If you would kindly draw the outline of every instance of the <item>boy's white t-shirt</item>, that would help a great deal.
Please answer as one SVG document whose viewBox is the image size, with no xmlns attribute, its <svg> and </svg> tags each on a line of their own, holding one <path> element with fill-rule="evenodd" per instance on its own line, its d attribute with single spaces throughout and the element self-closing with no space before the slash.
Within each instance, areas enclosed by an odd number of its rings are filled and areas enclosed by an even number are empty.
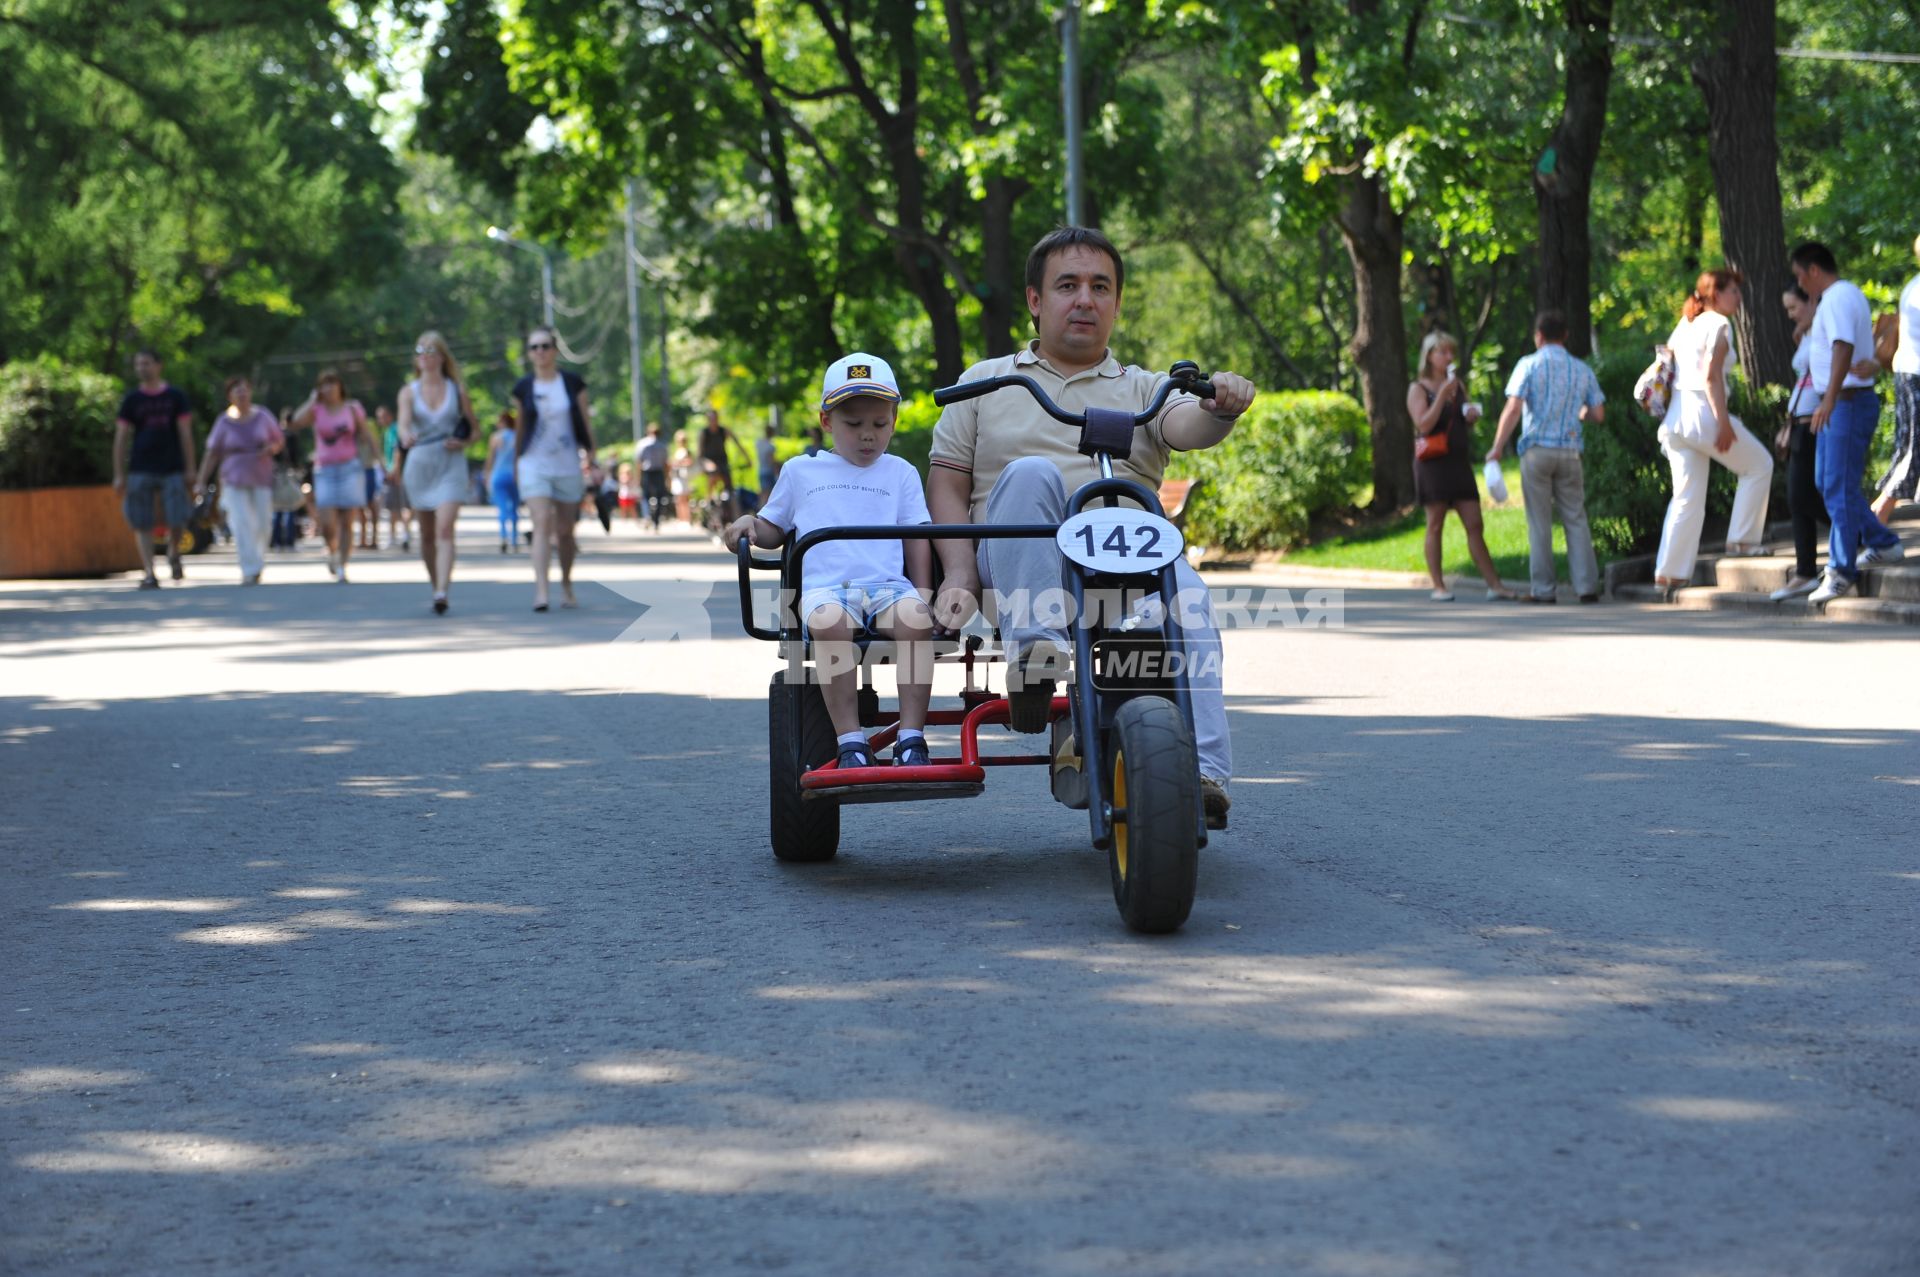
<svg viewBox="0 0 1920 1277">
<path fill-rule="evenodd" d="M 882 454 L 868 467 L 855 466 L 828 450 L 812 456 L 795 457 L 783 467 L 759 515 L 796 539 L 819 528 L 864 525 L 910 526 L 931 523 L 919 474 L 912 464 L 893 454 Z M 842 540 L 828 540 L 807 551 L 802 567 L 802 592 L 846 586 L 869 588 L 889 584 L 907 586 L 902 543 L 897 540 Z"/>
</svg>

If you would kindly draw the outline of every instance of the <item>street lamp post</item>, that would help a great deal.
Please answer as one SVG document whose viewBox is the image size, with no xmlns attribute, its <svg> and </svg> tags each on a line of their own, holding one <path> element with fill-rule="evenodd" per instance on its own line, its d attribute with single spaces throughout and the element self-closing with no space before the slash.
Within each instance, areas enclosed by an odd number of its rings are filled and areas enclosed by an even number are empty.
<svg viewBox="0 0 1920 1277">
<path fill-rule="evenodd" d="M 1081 225 L 1083 216 L 1082 122 L 1081 117 L 1079 37 L 1081 0 L 1067 0 L 1058 20 L 1063 48 L 1062 73 L 1062 101 L 1066 157 L 1065 190 L 1067 222 L 1071 225 Z"/>
<path fill-rule="evenodd" d="M 554 296 L 551 257 L 545 248 L 519 239 L 496 226 L 489 226 L 486 232 L 488 239 L 536 254 L 541 260 L 542 280 L 543 322 L 550 330 L 554 324 Z"/>
</svg>

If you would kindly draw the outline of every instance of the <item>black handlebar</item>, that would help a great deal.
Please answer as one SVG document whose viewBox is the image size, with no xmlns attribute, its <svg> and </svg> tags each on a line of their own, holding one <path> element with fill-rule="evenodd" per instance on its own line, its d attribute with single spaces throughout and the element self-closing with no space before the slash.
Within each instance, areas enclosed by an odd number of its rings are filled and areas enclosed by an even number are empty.
<svg viewBox="0 0 1920 1277">
<path fill-rule="evenodd" d="M 1086 420 L 1083 414 L 1071 413 L 1059 407 L 1037 383 L 1025 375 L 1009 374 L 936 389 L 933 395 L 934 402 L 941 407 L 1013 387 L 1024 388 L 1047 414 L 1068 425 L 1083 426 Z M 1198 366 L 1190 361 L 1178 361 L 1170 368 L 1168 378 L 1150 405 L 1142 412 L 1133 414 L 1135 426 L 1142 426 L 1157 417 L 1170 395 L 1177 391 L 1191 393 L 1202 399 L 1214 398 L 1215 389 L 1211 380 L 1201 376 Z"/>
</svg>

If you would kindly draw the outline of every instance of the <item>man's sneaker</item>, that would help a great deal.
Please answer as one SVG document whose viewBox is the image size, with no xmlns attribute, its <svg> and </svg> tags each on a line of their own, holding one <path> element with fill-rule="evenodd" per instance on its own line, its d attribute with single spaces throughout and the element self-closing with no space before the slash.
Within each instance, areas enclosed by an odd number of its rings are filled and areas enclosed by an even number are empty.
<svg viewBox="0 0 1920 1277">
<path fill-rule="evenodd" d="M 1812 594 L 1820 585 L 1820 577 L 1801 577 L 1795 576 L 1784 585 L 1769 594 L 1770 601 L 1782 602 L 1805 597 Z"/>
<path fill-rule="evenodd" d="M 1210 830 L 1223 830 L 1227 828 L 1227 819 L 1231 804 L 1224 782 L 1213 777 L 1201 776 L 1200 781 L 1206 827 Z"/>
<path fill-rule="evenodd" d="M 874 757 L 870 749 L 861 745 L 848 745 L 840 747 L 837 760 L 837 769 L 842 770 L 875 766 Z"/>
<path fill-rule="evenodd" d="M 896 766 L 923 767 L 931 765 L 930 752 L 923 736 L 896 743 L 893 753 L 893 760 Z"/>
<path fill-rule="evenodd" d="M 139 584 L 138 588 L 142 590 L 154 590 L 160 588 L 160 581 L 153 575 L 150 574 L 143 577 Z"/>
<path fill-rule="evenodd" d="M 1036 641 L 1009 666 L 1008 678 L 1009 724 L 1013 731 L 1025 734 L 1036 734 L 1046 731 L 1051 718 L 1051 703 L 1055 693 L 1055 677 L 1064 676 L 1067 658 L 1051 640 L 1041 639 Z"/>
<path fill-rule="evenodd" d="M 1860 567 L 1898 563 L 1905 558 L 1903 545 L 1897 541 L 1890 546 L 1884 547 L 1868 547 L 1861 552 L 1856 561 Z"/>
<path fill-rule="evenodd" d="M 1851 593 L 1854 588 L 1854 582 L 1834 571 L 1829 569 L 1820 585 L 1808 597 L 1809 602 L 1816 605 L 1823 604 Z"/>
<path fill-rule="evenodd" d="M 183 564 L 179 552 L 176 548 L 168 553 L 168 560 L 171 580 L 178 582 L 184 580 Z"/>
</svg>

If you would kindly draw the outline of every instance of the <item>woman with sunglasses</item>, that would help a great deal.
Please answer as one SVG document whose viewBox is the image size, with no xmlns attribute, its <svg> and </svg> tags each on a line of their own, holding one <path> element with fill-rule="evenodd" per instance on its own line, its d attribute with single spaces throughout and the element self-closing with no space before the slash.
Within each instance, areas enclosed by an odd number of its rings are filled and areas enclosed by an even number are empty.
<svg viewBox="0 0 1920 1277">
<path fill-rule="evenodd" d="M 534 372 L 513 386 L 517 487 L 533 519 L 534 612 L 549 610 L 549 557 L 558 548 L 563 608 L 576 607 L 571 572 L 577 552 L 575 528 L 584 491 L 580 452 L 593 453 L 590 411 L 585 383 L 578 375 L 558 369 L 557 337 L 551 328 L 537 327 L 528 333 L 526 347 Z"/>
<path fill-rule="evenodd" d="M 404 471 L 407 499 L 418 515 L 422 554 L 431 581 L 433 612 L 443 615 L 449 608 L 448 596 L 455 555 L 455 528 L 470 483 L 464 453 L 473 418 L 471 404 L 461 380 L 457 363 L 441 334 L 430 330 L 419 338 L 413 355 L 417 376 L 400 392 L 397 423 L 402 446 L 408 450 Z"/>
</svg>

